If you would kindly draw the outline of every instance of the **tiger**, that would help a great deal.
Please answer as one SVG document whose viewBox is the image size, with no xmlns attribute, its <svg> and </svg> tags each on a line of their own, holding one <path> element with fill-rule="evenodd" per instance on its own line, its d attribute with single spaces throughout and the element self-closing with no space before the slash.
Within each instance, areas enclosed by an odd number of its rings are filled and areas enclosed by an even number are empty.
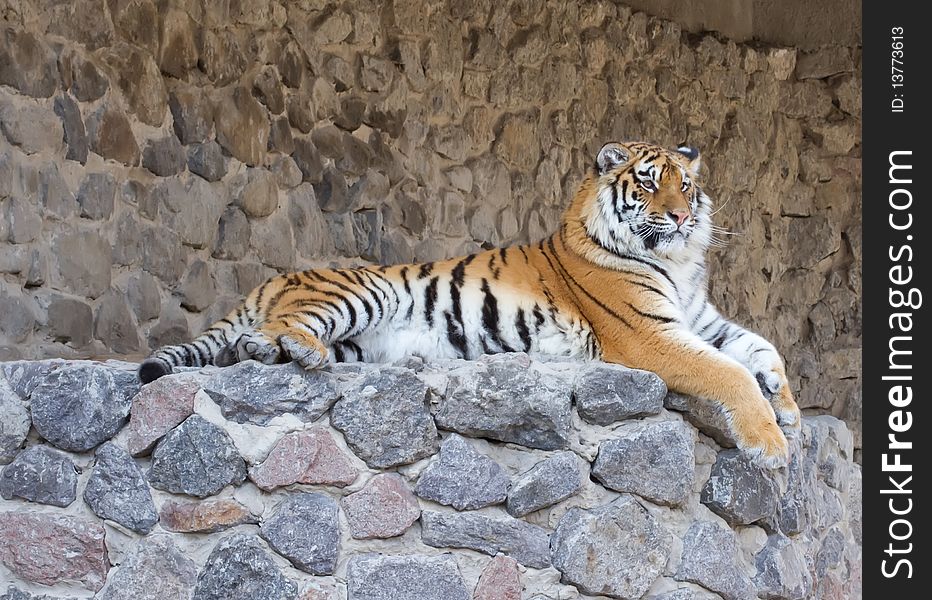
<svg viewBox="0 0 932 600">
<path fill-rule="evenodd" d="M 172 372 L 175 366 L 228 365 L 250 359 L 267 364 L 294 361 L 307 370 L 343 361 L 393 362 L 407 357 L 475 359 L 484 354 L 515 352 L 613 363 L 657 373 L 671 391 L 708 399 L 721 408 L 737 446 L 758 464 L 777 469 L 789 461 L 788 438 L 798 434 L 801 421 L 781 356 L 771 342 L 723 317 L 709 301 L 706 255 L 713 240 L 712 201 L 699 184 L 700 158 L 698 150 L 685 145 L 671 150 L 648 142 L 610 142 L 601 147 L 551 237 L 535 243 L 488 250 L 449 260 L 416 264 L 313 269 L 274 276 L 254 289 L 244 302 L 189 343 L 162 347 L 142 363 L 137 374 L 144 384 Z"/>
</svg>

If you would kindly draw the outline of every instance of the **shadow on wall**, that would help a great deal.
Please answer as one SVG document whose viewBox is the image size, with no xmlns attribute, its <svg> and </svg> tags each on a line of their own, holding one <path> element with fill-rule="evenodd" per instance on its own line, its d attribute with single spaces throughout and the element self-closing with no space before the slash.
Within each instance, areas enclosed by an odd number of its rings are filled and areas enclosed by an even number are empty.
<svg viewBox="0 0 932 600">
<path fill-rule="evenodd" d="M 706 187 L 721 208 L 716 222 L 738 234 L 712 256 L 712 297 L 728 316 L 760 332 L 784 352 L 801 407 L 849 419 L 859 446 L 860 382 L 860 48 L 847 38 L 817 49 L 734 43 L 716 35 L 686 33 L 679 25 L 609 2 L 374 2 L 322 3 L 319 11 L 300 3 L 169 3 L 84 1 L 72 3 L 43 1 L 5 7 L 0 37 L 0 358 L 138 356 L 161 344 L 181 341 L 228 311 L 251 288 L 278 271 L 330 264 L 426 260 L 463 254 L 480 248 L 540 239 L 551 231 L 594 152 L 605 140 L 643 138 L 671 144 L 687 141 L 704 152 Z"/>
</svg>

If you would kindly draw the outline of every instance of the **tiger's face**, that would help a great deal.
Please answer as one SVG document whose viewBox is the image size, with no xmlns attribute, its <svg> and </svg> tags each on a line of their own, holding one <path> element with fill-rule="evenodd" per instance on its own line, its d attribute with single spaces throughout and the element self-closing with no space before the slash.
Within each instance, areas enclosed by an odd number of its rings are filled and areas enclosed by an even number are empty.
<svg viewBox="0 0 932 600">
<path fill-rule="evenodd" d="M 684 147 L 672 150 L 645 143 L 608 143 L 599 151 L 596 161 L 594 209 L 587 225 L 591 236 L 605 246 L 624 253 L 653 254 L 663 258 L 675 258 L 692 249 L 703 250 L 708 243 L 709 212 L 712 204 L 696 183 L 700 163 L 699 154 L 695 149 Z"/>
</svg>

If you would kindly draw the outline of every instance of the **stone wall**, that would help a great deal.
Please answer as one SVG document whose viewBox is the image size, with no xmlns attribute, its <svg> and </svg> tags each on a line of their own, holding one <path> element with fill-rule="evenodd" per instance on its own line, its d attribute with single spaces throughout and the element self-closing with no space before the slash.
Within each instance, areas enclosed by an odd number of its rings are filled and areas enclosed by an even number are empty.
<svg viewBox="0 0 932 600">
<path fill-rule="evenodd" d="M 598 147 L 607 140 L 649 139 L 668 144 L 687 142 L 703 150 L 706 187 L 721 207 L 715 220 L 733 232 L 713 255 L 713 296 L 725 313 L 770 338 L 786 355 L 791 382 L 804 409 L 838 415 L 857 425 L 860 411 L 860 49 L 831 46 L 812 51 L 744 44 L 693 33 L 612 2 L 448 0 L 253 2 L 181 0 L 0 1 L 0 305 L 0 358 L 139 356 L 158 345 L 186 339 L 226 311 L 263 278 L 280 271 L 320 265 L 426 260 L 463 254 L 482 247 L 538 240 L 550 232 Z"/>
<path fill-rule="evenodd" d="M 669 394 L 657 375 L 613 365 L 533 361 L 523 354 L 504 354 L 473 361 L 407 362 L 391 365 L 342 364 L 309 373 L 294 365 L 266 366 L 250 361 L 227 368 L 188 369 L 139 388 L 132 362 L 49 361 L 0 363 L 0 465 L 0 537 L 0 599 L 28 600 L 95 597 L 99 600 L 467 600 L 544 600 L 598 598 L 661 600 L 840 600 L 861 597 L 861 469 L 853 460 L 853 439 L 843 422 L 831 416 L 805 417 L 787 469 L 762 471 L 736 450 L 718 415 L 696 399 Z"/>
</svg>

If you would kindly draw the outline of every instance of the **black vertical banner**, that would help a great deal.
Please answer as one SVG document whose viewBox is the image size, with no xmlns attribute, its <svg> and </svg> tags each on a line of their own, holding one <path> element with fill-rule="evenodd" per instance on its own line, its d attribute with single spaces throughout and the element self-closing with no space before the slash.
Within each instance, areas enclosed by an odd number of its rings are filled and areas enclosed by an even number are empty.
<svg viewBox="0 0 932 600">
<path fill-rule="evenodd" d="M 928 400 L 929 353 L 921 351 L 928 342 L 930 314 L 923 304 L 932 301 L 928 285 L 932 254 L 932 220 L 926 207 L 932 196 L 923 179 L 930 171 L 928 122 L 932 103 L 929 84 L 930 32 L 921 12 L 928 6 L 921 2 L 871 2 L 863 3 L 863 109 L 862 113 L 863 231 L 863 551 L 864 598 L 928 598 L 932 533 L 928 525 L 932 514 L 932 416 Z"/>
</svg>

